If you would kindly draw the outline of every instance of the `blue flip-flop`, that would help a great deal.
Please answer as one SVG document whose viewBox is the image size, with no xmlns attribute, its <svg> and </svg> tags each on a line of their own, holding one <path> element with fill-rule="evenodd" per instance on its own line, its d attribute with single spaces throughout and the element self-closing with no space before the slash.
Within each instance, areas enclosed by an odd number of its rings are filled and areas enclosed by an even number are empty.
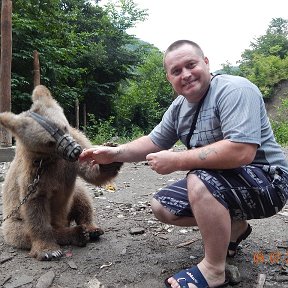
<svg viewBox="0 0 288 288">
<path fill-rule="evenodd" d="M 189 288 L 188 283 L 189 283 L 193 284 L 197 286 L 197 288 L 210 288 L 206 280 L 201 272 L 197 266 L 193 266 L 192 268 L 186 269 L 181 271 L 173 276 L 172 276 L 179 284 L 181 288 Z M 225 280 L 226 281 L 222 284 L 214 287 L 215 288 L 225 287 L 228 285 L 229 281 Z M 165 280 L 165 283 L 166 287 L 171 288 L 171 286 L 167 281 L 170 277 Z"/>
</svg>

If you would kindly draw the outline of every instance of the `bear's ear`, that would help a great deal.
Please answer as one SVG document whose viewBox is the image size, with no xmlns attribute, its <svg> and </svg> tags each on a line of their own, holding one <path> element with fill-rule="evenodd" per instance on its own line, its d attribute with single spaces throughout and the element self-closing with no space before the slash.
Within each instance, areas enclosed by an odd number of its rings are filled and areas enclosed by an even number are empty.
<svg viewBox="0 0 288 288">
<path fill-rule="evenodd" d="M 14 134 L 19 126 L 19 123 L 21 126 L 21 120 L 19 116 L 11 112 L 3 112 L 1 113 L 0 114 L 0 125 L 5 128 L 5 129 L 11 131 L 13 135 Z"/>
<path fill-rule="evenodd" d="M 34 102 L 38 100 L 42 101 L 48 99 L 49 99 L 50 102 L 53 98 L 48 88 L 43 85 L 39 85 L 35 87 L 32 94 L 32 101 Z"/>
</svg>

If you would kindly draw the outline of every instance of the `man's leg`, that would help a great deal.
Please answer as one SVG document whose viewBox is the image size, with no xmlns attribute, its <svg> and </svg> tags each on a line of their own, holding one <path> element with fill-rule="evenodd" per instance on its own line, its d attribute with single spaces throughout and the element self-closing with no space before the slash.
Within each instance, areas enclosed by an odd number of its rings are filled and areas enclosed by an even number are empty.
<svg viewBox="0 0 288 288">
<path fill-rule="evenodd" d="M 189 226 L 198 225 L 204 243 L 205 255 L 204 259 L 197 265 L 208 283 L 211 287 L 219 285 L 223 283 L 225 279 L 225 266 L 228 244 L 230 239 L 231 225 L 231 221 L 229 211 L 213 197 L 201 180 L 197 176 L 190 174 L 187 179 L 187 184 L 189 200 L 195 218 L 191 217 L 177 217 L 164 208 L 154 199 L 152 203 L 152 208 L 155 215 L 162 222 L 180 226 Z M 169 282 L 172 286 L 170 287 L 178 287 L 175 279 L 171 278 L 170 277 Z M 195 286 L 189 283 L 189 287 L 195 287 Z"/>
<path fill-rule="evenodd" d="M 225 279 L 225 268 L 227 249 L 230 240 L 231 226 L 231 221 L 229 211 L 217 200 L 214 197 L 208 190 L 204 184 L 196 175 L 190 174 L 187 180 L 187 185 L 189 201 L 192 208 L 195 219 L 197 219 L 198 226 L 203 240 L 205 252 L 204 259 L 197 265 L 208 283 L 211 287 L 219 285 L 223 283 Z"/>
<path fill-rule="evenodd" d="M 230 242 L 232 242 L 236 243 L 236 242 L 240 236 L 242 236 L 246 231 L 248 227 L 248 222 L 245 220 L 240 220 L 236 221 L 232 220 L 231 227 L 231 231 Z M 237 252 L 233 250 L 228 250 L 228 252 L 230 257 L 234 257 L 235 256 Z"/>
<path fill-rule="evenodd" d="M 172 213 L 155 199 L 156 198 L 152 198 L 151 203 L 151 207 L 154 215 L 157 219 L 163 223 L 177 226 L 186 227 L 194 226 L 198 226 L 194 217 L 181 216 L 177 216 Z"/>
</svg>

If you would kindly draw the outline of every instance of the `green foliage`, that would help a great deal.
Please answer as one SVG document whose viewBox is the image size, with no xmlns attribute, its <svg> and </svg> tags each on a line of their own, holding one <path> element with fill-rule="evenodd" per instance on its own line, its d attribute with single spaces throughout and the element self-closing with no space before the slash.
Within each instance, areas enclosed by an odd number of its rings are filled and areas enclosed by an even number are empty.
<svg viewBox="0 0 288 288">
<path fill-rule="evenodd" d="M 238 74 L 246 77 L 259 87 L 264 97 L 270 97 L 276 84 L 282 80 L 288 78 L 288 72 L 287 68 L 288 60 L 288 20 L 280 18 L 274 18 L 271 22 L 266 32 L 266 34 L 261 36 L 250 43 L 251 49 L 247 49 L 243 52 L 239 67 L 241 72 Z"/>
<path fill-rule="evenodd" d="M 72 22 L 75 16 L 64 7 L 60 1 L 25 1 L 15 0 L 13 3 L 13 59 L 12 73 L 17 77 L 23 77 L 26 81 L 16 83 L 15 90 L 30 93 L 33 87 L 33 51 L 36 50 L 40 53 L 40 59 L 42 79 L 42 83 L 46 85 L 51 89 L 63 106 L 72 106 L 75 99 L 75 90 L 78 95 L 80 88 L 74 87 L 70 94 L 71 80 L 81 78 L 82 70 L 72 65 L 73 60 L 80 51 L 81 48 L 75 38 Z M 27 109 L 19 99 L 17 94 L 13 93 L 13 97 L 16 101 L 12 102 L 17 106 L 11 106 L 15 110 Z M 62 96 L 63 89 L 66 93 L 65 100 Z M 84 5 L 83 1 L 80 5 Z"/>
<path fill-rule="evenodd" d="M 139 137 L 144 135 L 143 131 L 137 126 L 132 125 L 129 129 L 129 132 L 126 131 L 125 128 L 119 132 L 115 127 L 115 117 L 111 116 L 108 120 L 97 120 L 94 114 L 88 114 L 88 124 L 85 129 L 85 133 L 93 144 L 100 145 L 107 142 L 111 142 L 120 144 L 125 143 Z"/>
<path fill-rule="evenodd" d="M 287 80 L 288 78 L 288 26 L 288 21 L 281 18 L 276 18 L 271 21 L 265 35 L 261 36 L 250 44 L 251 49 L 246 49 L 243 53 L 238 70 L 228 62 L 222 65 L 222 70 L 219 72 L 224 73 L 238 75 L 246 77 L 251 81 L 258 86 L 262 93 L 264 98 L 272 98 L 275 86 L 283 80 Z M 288 121 L 287 117 L 288 105 L 288 100 L 287 95 L 282 100 L 282 105 L 278 109 L 278 114 L 271 122 L 275 137 L 278 143 L 284 146 L 288 146 Z"/>
<path fill-rule="evenodd" d="M 144 21 L 146 19 L 147 13 L 147 9 L 142 10 L 138 9 L 137 4 L 132 1 L 134 0 L 122 0 L 114 1 L 110 0 L 106 6 L 105 6 L 109 16 L 113 24 L 116 27 L 121 31 L 125 31 L 130 28 L 134 27 L 136 22 L 140 21 Z"/>
<path fill-rule="evenodd" d="M 238 71 L 229 63 L 223 64 L 221 72 L 247 77 L 251 81 L 258 86 L 265 98 L 272 98 L 275 86 L 283 80 L 288 80 L 288 37 L 288 21 L 281 18 L 272 19 L 265 35 L 261 36 L 250 44 L 251 49 L 247 49 L 243 52 Z M 287 117 L 288 105 L 288 100 L 287 95 L 285 95 L 281 105 L 278 109 L 278 113 L 271 122 L 272 128 L 276 139 L 278 143 L 284 146 L 288 146 L 288 121 Z"/>
<path fill-rule="evenodd" d="M 152 47 L 146 55 L 142 64 L 137 67 L 134 72 L 134 77 L 123 82 L 119 90 L 119 94 L 116 106 L 117 108 L 117 124 L 123 128 L 126 127 L 127 134 L 127 127 L 132 127 L 137 126 L 146 133 L 150 131 L 161 119 L 164 112 L 172 101 L 172 89 L 166 78 L 162 64 L 163 58 L 163 54 L 158 50 Z"/>
<path fill-rule="evenodd" d="M 73 108 L 76 98 L 82 103 L 86 102 L 87 112 L 95 114 L 99 118 L 107 118 L 114 113 L 113 101 L 120 81 L 130 76 L 133 67 L 140 62 L 141 55 L 137 49 L 131 50 L 130 46 L 136 40 L 126 33 L 125 29 L 133 26 L 135 22 L 144 20 L 145 12 L 137 8 L 132 1 L 121 1 L 117 7 L 118 19 L 112 17 L 111 8 L 104 8 L 86 0 L 47 0 L 43 1 L 33 0 L 14 0 L 13 5 L 13 52 L 12 71 L 13 75 L 12 84 L 12 110 L 19 112 L 27 109 L 28 102 L 23 100 L 22 94 L 31 94 L 33 87 L 33 51 L 37 50 L 40 56 L 41 74 L 41 83 L 49 87 L 53 94 L 63 107 L 69 118 L 73 118 Z"/>
<path fill-rule="evenodd" d="M 266 56 L 259 54 L 254 54 L 253 59 L 253 66 L 244 68 L 243 66 L 241 71 L 245 71 L 246 77 L 251 81 L 258 86 L 263 94 L 263 96 L 269 98 L 273 92 L 273 88 L 282 80 L 288 79 L 288 57 L 281 59 L 280 57 L 272 55 Z"/>
<path fill-rule="evenodd" d="M 221 73 L 225 73 L 233 75 L 239 75 L 247 78 L 259 87 L 265 98 L 271 97 L 274 88 L 280 81 L 288 78 L 288 72 L 287 68 L 288 60 L 288 21 L 281 18 L 274 18 L 271 22 L 266 32 L 266 34 L 261 36 L 250 43 L 251 49 L 247 49 L 243 52 L 239 67 L 234 67 L 228 62 L 222 65 Z"/>
<path fill-rule="evenodd" d="M 279 144 L 283 146 L 288 146 L 288 118 L 287 114 L 288 108 L 288 102 L 287 93 L 282 100 L 281 103 L 280 107 L 278 107 L 277 114 L 271 122 L 272 128 L 276 139 Z"/>
<path fill-rule="evenodd" d="M 85 129 L 85 133 L 94 144 L 102 144 L 106 142 L 114 141 L 117 137 L 117 130 L 113 127 L 114 117 L 110 117 L 109 119 L 105 121 L 101 120 L 97 120 L 94 114 L 88 114 L 88 124 L 86 128 Z"/>
<path fill-rule="evenodd" d="M 226 61 L 227 62 L 221 65 L 223 67 L 218 71 L 213 72 L 216 73 L 225 74 L 234 75 L 240 75 L 241 73 L 241 72 L 238 66 L 237 67 L 233 66 L 232 65 L 230 62 Z"/>
<path fill-rule="evenodd" d="M 271 121 L 272 128 L 277 142 L 282 146 L 287 147 L 288 145 L 288 120 L 287 122 Z"/>
<path fill-rule="evenodd" d="M 144 21 L 147 15 L 146 10 L 140 10 L 132 0 L 124 0 L 110 1 L 105 7 L 99 6 L 98 1 L 78 0 L 13 0 L 13 36 L 12 87 L 12 110 L 17 113 L 28 109 L 31 103 L 30 95 L 33 88 L 33 51 L 37 50 L 40 56 L 41 74 L 41 83 L 49 87 L 53 94 L 63 107 L 70 122 L 74 121 L 74 105 L 76 98 L 80 103 L 80 107 L 85 104 L 87 113 L 90 114 L 86 131 L 96 144 L 116 139 L 133 139 L 149 132 L 161 119 L 164 112 L 171 103 L 174 93 L 166 78 L 162 63 L 162 54 L 158 49 L 131 36 L 126 31 L 140 21 Z M 243 52 L 239 67 L 232 67 L 229 62 L 225 63 L 221 72 L 246 77 L 258 86 L 265 97 L 271 97 L 274 87 L 282 80 L 288 78 L 288 21 L 281 18 L 274 18 L 271 22 L 265 34 L 251 42 L 250 47 Z M 287 120 L 280 117 L 272 123 L 277 140 L 281 143 L 287 143 Z M 284 98 L 283 105 L 287 110 L 287 105 Z"/>
</svg>

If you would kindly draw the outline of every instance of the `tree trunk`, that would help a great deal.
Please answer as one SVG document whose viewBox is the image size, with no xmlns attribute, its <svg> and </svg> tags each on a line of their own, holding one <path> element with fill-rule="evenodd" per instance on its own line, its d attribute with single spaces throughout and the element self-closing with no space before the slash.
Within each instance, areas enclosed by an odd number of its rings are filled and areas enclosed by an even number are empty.
<svg viewBox="0 0 288 288">
<path fill-rule="evenodd" d="M 75 128 L 79 129 L 79 101 L 77 98 L 75 101 L 75 117 L 76 121 Z"/>
<path fill-rule="evenodd" d="M 35 86 L 40 85 L 40 68 L 39 59 L 39 55 L 38 51 L 35 50 L 33 53 L 34 65 L 34 87 L 37 87 Z"/>
<path fill-rule="evenodd" d="M 84 131 L 85 131 L 87 124 L 86 109 L 86 103 L 84 103 L 83 106 L 83 123 Z"/>
<path fill-rule="evenodd" d="M 1 13 L 1 56 L 0 79 L 0 112 L 11 111 L 11 73 L 12 51 L 12 0 L 2 0 Z M 12 146 L 12 137 L 11 133 L 0 127 L 0 142 L 1 146 L 7 147 Z"/>
</svg>

